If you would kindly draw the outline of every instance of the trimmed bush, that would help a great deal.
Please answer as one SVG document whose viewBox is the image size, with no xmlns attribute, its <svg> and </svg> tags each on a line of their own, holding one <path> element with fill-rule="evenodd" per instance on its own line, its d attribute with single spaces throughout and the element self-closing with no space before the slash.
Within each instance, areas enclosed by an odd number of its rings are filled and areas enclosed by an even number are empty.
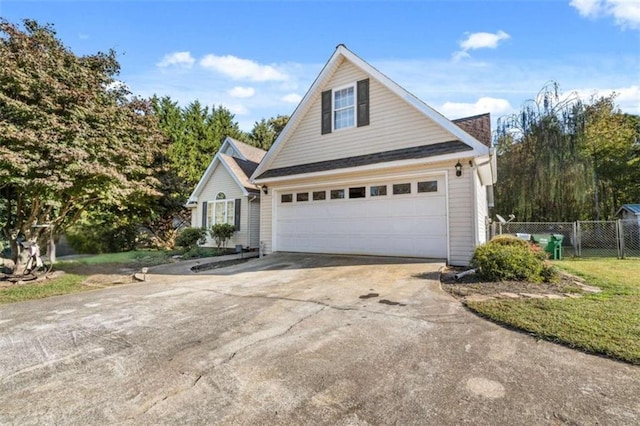
<svg viewBox="0 0 640 426">
<path fill-rule="evenodd" d="M 187 250 L 195 249 L 199 244 L 205 244 L 206 232 L 204 228 L 189 227 L 184 229 L 180 233 L 176 238 L 175 243 L 177 246 L 182 247 Z"/>
<path fill-rule="evenodd" d="M 554 268 L 546 265 L 545 261 L 547 254 L 539 247 L 517 237 L 503 235 L 495 238 L 488 242 L 476 248 L 470 265 L 478 270 L 479 275 L 484 279 L 491 281 L 521 281 L 534 282 L 551 281 L 555 278 L 556 272 Z"/>
<path fill-rule="evenodd" d="M 224 223 L 225 224 L 216 224 L 212 226 L 210 232 L 209 230 L 211 236 L 216 242 L 218 249 L 222 247 L 226 248 L 227 241 L 232 237 L 235 232 L 235 228 L 233 225 Z"/>
</svg>

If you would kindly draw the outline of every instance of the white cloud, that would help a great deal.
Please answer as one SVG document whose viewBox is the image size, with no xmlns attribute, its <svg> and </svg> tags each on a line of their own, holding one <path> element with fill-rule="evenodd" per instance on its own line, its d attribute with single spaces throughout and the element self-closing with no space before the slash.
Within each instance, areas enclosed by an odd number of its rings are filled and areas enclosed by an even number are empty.
<svg viewBox="0 0 640 426">
<path fill-rule="evenodd" d="M 273 81 L 286 81 L 289 76 L 270 65 L 262 65 L 248 59 L 239 58 L 231 55 L 219 56 L 208 54 L 200 60 L 200 65 L 205 68 L 213 70 L 222 74 L 234 80 L 246 80 L 258 82 Z"/>
<path fill-rule="evenodd" d="M 302 100 L 302 96 L 298 94 L 294 93 L 289 93 L 281 98 L 281 100 L 288 103 L 297 104 Z"/>
<path fill-rule="evenodd" d="M 251 112 L 250 111 L 245 105 L 241 104 L 232 104 L 228 105 L 223 105 L 227 108 L 234 114 L 237 115 L 247 115 Z"/>
<path fill-rule="evenodd" d="M 467 38 L 460 43 L 460 47 L 465 52 L 469 50 L 484 48 L 496 48 L 499 42 L 510 38 L 510 35 L 505 32 L 501 30 L 496 33 L 491 33 L 483 32 L 473 33 L 469 34 Z"/>
<path fill-rule="evenodd" d="M 471 50 L 487 48 L 495 49 L 501 41 L 509 39 L 510 35 L 500 29 L 497 33 L 480 32 L 474 33 L 468 33 L 466 39 L 465 39 L 459 43 L 461 50 L 454 53 L 452 57 L 455 62 L 470 57 L 468 51 Z"/>
<path fill-rule="evenodd" d="M 508 100 L 499 98 L 485 97 L 480 97 L 475 103 L 453 102 L 446 102 L 440 107 L 439 111 L 449 118 L 460 118 L 490 112 L 494 119 L 507 113 L 512 111 L 513 109 Z"/>
<path fill-rule="evenodd" d="M 252 87 L 248 87 L 236 86 L 227 92 L 229 96 L 236 98 L 249 98 L 254 96 L 255 94 L 255 89 Z"/>
<path fill-rule="evenodd" d="M 632 85 L 627 87 L 621 87 L 613 89 L 607 88 L 580 88 L 571 90 L 566 94 L 565 98 L 576 95 L 584 102 L 589 102 L 593 96 L 597 98 L 608 96 L 615 92 L 614 103 L 624 112 L 635 114 L 640 114 L 640 86 L 636 85 Z"/>
<path fill-rule="evenodd" d="M 176 52 L 165 55 L 161 61 L 156 65 L 163 68 L 175 65 L 186 67 L 188 68 L 192 66 L 195 60 L 188 51 Z"/>
<path fill-rule="evenodd" d="M 640 3 L 636 0 L 571 0 L 570 5 L 577 9 L 580 15 L 594 19 L 606 16 L 612 16 L 615 20 L 616 24 L 624 28 L 640 29 Z"/>
</svg>

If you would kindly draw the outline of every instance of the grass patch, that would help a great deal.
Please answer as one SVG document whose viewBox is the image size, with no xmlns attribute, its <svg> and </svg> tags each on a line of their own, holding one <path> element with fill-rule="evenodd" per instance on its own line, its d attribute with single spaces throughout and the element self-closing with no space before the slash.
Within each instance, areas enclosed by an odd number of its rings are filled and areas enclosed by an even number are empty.
<svg viewBox="0 0 640 426">
<path fill-rule="evenodd" d="M 574 260 L 553 262 L 559 267 L 570 273 L 583 277 L 588 284 L 601 287 L 602 294 L 586 295 L 580 299 L 549 300 L 545 299 L 521 299 L 515 300 L 501 299 L 482 302 L 467 302 L 469 308 L 493 320 L 527 331 L 539 337 L 558 342 L 593 353 L 602 354 L 634 364 L 640 364 L 640 262 L 636 259 L 578 259 Z"/>
<path fill-rule="evenodd" d="M 152 266 L 166 263 L 172 255 L 176 254 L 176 252 L 153 250 L 135 250 L 133 251 L 101 254 L 76 258 L 78 259 L 67 260 L 56 263 L 56 266 L 75 265 L 88 265 L 111 264 L 122 264 L 144 266 Z"/>
<path fill-rule="evenodd" d="M 45 282 L 37 282 L 4 288 L 0 289 L 0 304 L 11 303 L 44 298 L 59 295 L 74 293 L 91 289 L 91 287 L 85 286 L 81 283 L 87 278 L 83 275 L 73 274 L 65 274 L 61 276 Z"/>
</svg>

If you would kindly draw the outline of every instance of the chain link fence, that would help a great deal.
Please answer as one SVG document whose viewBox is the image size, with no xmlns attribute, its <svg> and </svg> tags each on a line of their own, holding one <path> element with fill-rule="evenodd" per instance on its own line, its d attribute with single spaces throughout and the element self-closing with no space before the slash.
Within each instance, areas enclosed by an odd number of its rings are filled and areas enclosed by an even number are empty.
<svg viewBox="0 0 640 426">
<path fill-rule="evenodd" d="M 632 219 L 630 220 L 603 221 L 551 222 L 509 222 L 505 223 L 493 222 L 489 228 L 489 239 L 495 235 L 508 234 L 517 235 L 522 238 L 536 238 L 540 236 L 563 235 L 562 247 L 564 256 L 589 257 L 640 257 L 640 221 Z"/>
</svg>

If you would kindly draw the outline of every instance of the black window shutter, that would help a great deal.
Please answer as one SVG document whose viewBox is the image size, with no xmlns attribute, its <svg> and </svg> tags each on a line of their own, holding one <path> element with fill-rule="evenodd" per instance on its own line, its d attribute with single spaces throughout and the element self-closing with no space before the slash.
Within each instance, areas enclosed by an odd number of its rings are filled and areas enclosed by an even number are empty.
<svg viewBox="0 0 640 426">
<path fill-rule="evenodd" d="M 207 203 L 206 201 L 202 203 L 202 226 L 203 228 L 207 228 Z"/>
<path fill-rule="evenodd" d="M 235 204 L 235 212 L 234 223 L 235 229 L 236 231 L 240 231 L 240 226 L 241 222 L 240 218 L 241 216 L 240 211 L 241 213 L 241 199 L 235 199 L 234 206 Z"/>
<path fill-rule="evenodd" d="M 360 127 L 364 126 L 369 125 L 369 79 L 365 79 L 357 82 L 357 126 Z"/>
<path fill-rule="evenodd" d="M 321 134 L 327 134 L 332 132 L 332 93 L 331 89 L 326 91 L 322 92 L 321 101 Z"/>
</svg>

